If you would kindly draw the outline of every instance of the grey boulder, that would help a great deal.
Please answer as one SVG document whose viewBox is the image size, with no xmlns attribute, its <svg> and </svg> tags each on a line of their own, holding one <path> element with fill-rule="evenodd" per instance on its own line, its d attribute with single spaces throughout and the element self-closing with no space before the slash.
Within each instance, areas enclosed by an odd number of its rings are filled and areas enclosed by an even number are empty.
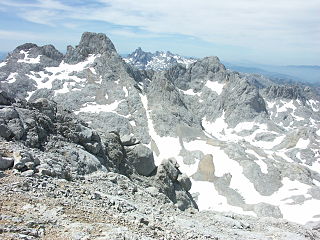
<svg viewBox="0 0 320 240">
<path fill-rule="evenodd" d="M 127 154 L 128 158 L 128 161 L 131 162 L 138 174 L 145 176 L 149 176 L 154 170 L 156 167 L 154 161 L 153 152 L 147 147 L 142 144 L 139 144 L 128 150 L 129 150 Z"/>
<path fill-rule="evenodd" d="M 9 139 L 12 134 L 11 130 L 5 125 L 4 124 L 0 124 L 0 137 L 2 137 L 6 139 Z"/>
<path fill-rule="evenodd" d="M 178 181 L 184 189 L 185 191 L 189 191 L 191 188 L 192 184 L 190 178 L 185 174 L 181 174 L 180 176 L 179 174 L 177 181 L 178 179 Z"/>
<path fill-rule="evenodd" d="M 0 170 L 6 170 L 12 167 L 14 163 L 14 160 L 12 158 L 8 158 L 0 156 Z"/>
</svg>

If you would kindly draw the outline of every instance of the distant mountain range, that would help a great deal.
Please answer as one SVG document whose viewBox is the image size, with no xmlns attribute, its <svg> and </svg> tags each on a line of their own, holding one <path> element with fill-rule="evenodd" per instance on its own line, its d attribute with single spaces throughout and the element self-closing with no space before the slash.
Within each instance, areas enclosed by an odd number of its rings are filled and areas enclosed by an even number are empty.
<svg viewBox="0 0 320 240">
<path fill-rule="evenodd" d="M 141 70 L 146 70 L 150 69 L 157 70 L 164 70 L 178 63 L 183 64 L 187 66 L 196 61 L 198 59 L 188 57 L 184 57 L 170 52 L 156 51 L 155 53 L 147 52 L 143 51 L 139 46 L 133 53 L 127 55 L 124 59 L 128 64 L 132 65 Z"/>
<path fill-rule="evenodd" d="M 314 66 L 304 65 L 293 65 L 283 66 L 267 65 L 252 63 L 239 62 L 239 63 L 226 62 L 222 61 L 225 66 L 231 70 L 240 72 L 245 73 L 251 73 L 260 74 L 265 76 L 278 83 L 306 83 L 309 85 L 320 86 L 320 66 L 312 65 Z M 196 58 L 185 57 L 169 52 L 158 51 L 154 53 L 143 51 L 140 47 L 130 54 L 123 55 L 125 61 L 130 64 L 141 70 L 153 69 L 154 70 L 163 70 L 168 68 L 174 65 L 174 64 L 181 63 L 185 65 L 189 65 L 197 60 Z"/>
</svg>

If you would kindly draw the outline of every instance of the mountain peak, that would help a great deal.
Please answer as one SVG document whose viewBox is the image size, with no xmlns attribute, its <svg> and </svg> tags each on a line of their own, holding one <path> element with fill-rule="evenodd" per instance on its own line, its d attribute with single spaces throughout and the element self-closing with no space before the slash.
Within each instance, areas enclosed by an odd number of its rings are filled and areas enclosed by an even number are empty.
<svg viewBox="0 0 320 240">
<path fill-rule="evenodd" d="M 225 66 L 221 63 L 219 58 L 215 56 L 209 56 L 211 57 L 206 57 L 196 62 L 197 65 L 201 65 L 205 70 L 206 68 L 206 74 L 208 71 L 217 72 L 221 70 L 225 71 L 226 70 Z"/>
<path fill-rule="evenodd" d="M 67 50 L 66 57 L 66 62 L 70 63 L 74 63 L 85 60 L 90 54 L 116 53 L 116 50 L 112 42 L 106 35 L 102 33 L 84 32 L 81 37 L 81 39 L 79 45 L 74 48 L 70 46 L 69 45 Z"/>
<path fill-rule="evenodd" d="M 91 54 L 102 53 L 110 51 L 115 52 L 116 50 L 112 42 L 105 34 L 101 33 L 84 32 L 82 35 L 79 45 L 80 48 L 85 48 L 90 51 Z"/>
<path fill-rule="evenodd" d="M 183 64 L 187 66 L 196 61 L 196 59 L 183 57 L 176 54 L 174 54 L 169 51 L 157 51 L 153 53 L 149 52 L 146 52 L 141 49 L 141 47 L 138 47 L 135 51 L 128 55 L 124 60 L 128 63 L 134 66 L 139 69 L 143 70 L 147 69 L 158 70 L 162 70 L 167 69 L 174 65 L 179 64 Z"/>
<path fill-rule="evenodd" d="M 38 46 L 36 44 L 32 43 L 26 43 L 21 45 L 17 47 L 16 47 L 14 51 L 16 52 L 20 52 L 22 50 L 30 50 L 32 48 L 37 48 Z"/>
<path fill-rule="evenodd" d="M 132 53 L 128 55 L 132 55 L 139 54 L 137 55 L 149 54 L 153 54 L 149 52 L 145 52 L 141 47 L 139 47 Z"/>
</svg>

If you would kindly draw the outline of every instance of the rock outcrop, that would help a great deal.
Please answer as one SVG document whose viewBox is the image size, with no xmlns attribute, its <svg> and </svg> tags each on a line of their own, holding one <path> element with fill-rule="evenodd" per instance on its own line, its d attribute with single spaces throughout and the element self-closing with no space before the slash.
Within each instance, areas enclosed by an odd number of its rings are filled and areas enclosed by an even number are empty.
<svg viewBox="0 0 320 240">
<path fill-rule="evenodd" d="M 293 100 L 299 99 L 300 100 L 305 101 L 306 97 L 305 96 L 304 90 L 302 87 L 291 85 L 273 85 L 268 87 L 264 90 L 266 95 L 270 98 L 272 99 L 279 98 Z"/>
<path fill-rule="evenodd" d="M 101 135 L 80 120 L 73 114 L 61 109 L 57 110 L 56 102 L 43 98 L 38 99 L 34 102 L 16 102 L 12 99 L 2 92 L 5 103 L 14 102 L 10 105 L 1 105 L 0 113 L 2 122 L 1 135 L 4 141 L 13 141 L 19 143 L 14 151 L 9 152 L 2 150 L 0 161 L 0 169 L 4 170 L 12 168 L 27 176 L 37 175 L 63 178 L 69 180 L 78 178 L 99 171 L 106 172 L 110 171 L 132 177 L 135 175 L 150 176 L 153 172 L 157 171 L 157 176 L 161 175 L 161 170 L 156 170 L 152 151 L 147 147 L 141 144 L 137 144 L 132 146 L 124 146 L 118 133 L 112 132 Z M 151 186 L 155 186 L 174 202 L 179 204 L 179 208 L 184 210 L 190 207 L 196 208 L 197 207 L 189 193 L 190 187 L 185 187 L 188 183 L 185 177 L 177 182 L 178 172 L 175 165 L 171 166 L 167 172 L 177 171 L 177 176 L 168 176 L 164 175 L 156 180 L 145 178 L 144 181 Z M 10 132 L 6 135 L 6 131 Z M 153 184 L 154 180 L 157 184 Z"/>
</svg>

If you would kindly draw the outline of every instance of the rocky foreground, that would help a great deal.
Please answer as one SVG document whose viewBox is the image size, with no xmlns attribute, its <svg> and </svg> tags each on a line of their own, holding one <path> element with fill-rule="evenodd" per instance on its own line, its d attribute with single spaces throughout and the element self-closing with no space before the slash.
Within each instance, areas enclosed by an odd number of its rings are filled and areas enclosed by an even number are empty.
<svg viewBox="0 0 320 240">
<path fill-rule="evenodd" d="M 319 226 L 306 227 L 283 220 L 271 218 L 258 218 L 230 213 L 220 213 L 212 211 L 198 211 L 196 204 L 189 192 L 191 185 L 190 179 L 179 171 L 179 165 L 172 159 L 164 161 L 146 176 L 146 169 L 154 169 L 153 160 L 134 139 L 122 139 L 114 132 L 102 135 L 93 130 L 71 113 L 59 108 L 55 103 L 47 99 L 41 98 L 32 103 L 10 98 L 5 92 L 0 92 L 0 113 L 1 117 L 0 132 L 1 137 L 0 146 L 0 204 L 0 239 L 238 239 L 285 239 L 289 240 L 312 239 L 320 239 Z"/>
<path fill-rule="evenodd" d="M 40 176 L 25 177 L 10 170 L 2 173 L 0 190 L 1 208 L 0 233 L 1 239 L 138 239 L 222 239 L 230 240 L 235 239 L 239 240 L 260 239 L 284 239 L 288 240 L 319 239 L 320 235 L 319 231 L 309 229 L 285 220 L 279 220 L 272 218 L 257 218 L 229 213 L 220 213 L 209 211 L 199 212 L 192 208 L 182 212 L 163 194 L 159 192 L 157 188 L 145 186 L 140 182 L 116 173 L 98 173 L 81 179 L 70 181 L 56 178 Z"/>
</svg>

